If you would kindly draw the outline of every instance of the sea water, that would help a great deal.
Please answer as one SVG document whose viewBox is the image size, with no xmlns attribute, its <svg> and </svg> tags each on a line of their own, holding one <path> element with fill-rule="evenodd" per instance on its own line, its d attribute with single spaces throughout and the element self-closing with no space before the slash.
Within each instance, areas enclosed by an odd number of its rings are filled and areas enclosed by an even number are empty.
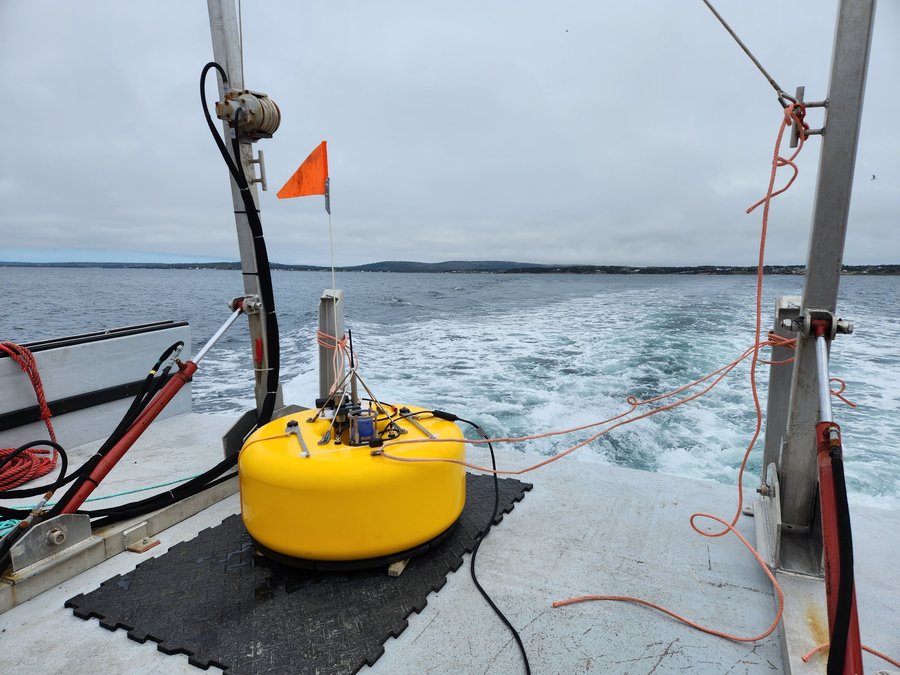
<svg viewBox="0 0 900 675">
<path fill-rule="evenodd" d="M 346 293 L 346 318 L 362 375 L 380 400 L 444 409 L 480 423 L 492 436 L 526 435 L 603 420 L 627 410 L 626 396 L 646 398 L 675 389 L 729 363 L 753 342 L 755 278 L 750 276 L 474 274 L 404 274 L 338 273 L 338 284 Z M 23 342 L 164 319 L 188 320 L 192 325 L 193 349 L 197 350 L 229 315 L 227 301 L 244 292 L 238 271 L 117 269 L 0 268 L 0 288 L 7 305 L 0 315 L 0 340 Z M 847 381 L 846 397 L 859 405 L 854 410 L 835 399 L 834 411 L 844 433 L 847 479 L 853 503 L 900 509 L 900 355 L 898 351 L 900 277 L 843 277 L 838 306 L 840 316 L 856 323 L 854 335 L 838 337 L 832 349 L 832 374 Z M 733 484 L 755 423 L 747 360 L 709 394 L 678 408 L 613 431 L 577 452 L 581 459 Z M 316 329 L 318 298 L 331 281 L 327 273 L 277 271 L 273 274 L 281 338 L 281 376 L 287 402 L 308 405 L 318 396 Z M 254 407 L 251 350 L 245 322 L 240 321 L 208 356 L 193 381 L 195 411 L 232 414 Z M 776 295 L 801 293 L 803 277 L 777 276 L 766 278 L 763 311 L 764 330 L 771 325 Z M 502 446 L 499 454 L 526 451 L 547 455 L 563 450 L 591 433 Z M 763 440 L 759 440 L 752 455 L 744 485 L 751 490 L 758 485 Z M 758 377 L 764 410 L 768 366 L 759 366 Z"/>
</svg>

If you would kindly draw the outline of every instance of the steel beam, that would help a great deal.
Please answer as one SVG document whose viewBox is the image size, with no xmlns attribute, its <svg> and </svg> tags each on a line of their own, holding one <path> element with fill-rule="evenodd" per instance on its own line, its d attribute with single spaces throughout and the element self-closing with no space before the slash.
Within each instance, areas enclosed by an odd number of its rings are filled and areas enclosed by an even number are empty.
<svg viewBox="0 0 900 675">
<path fill-rule="evenodd" d="M 845 239 L 876 0 L 842 0 L 839 4 L 826 115 L 802 303 L 802 310 L 813 309 L 835 312 Z M 782 514 L 784 521 L 798 528 L 808 528 L 813 521 L 817 481 L 815 436 L 814 431 L 819 415 L 819 389 L 816 379 L 816 355 L 812 338 L 798 336 L 787 431 L 781 462 Z"/>
<path fill-rule="evenodd" d="M 208 6 L 213 46 L 214 60 L 223 67 L 228 75 L 229 89 L 244 90 L 239 27 L 233 0 L 208 0 Z M 262 301 L 252 235 L 242 196 L 236 182 L 231 178 L 230 183 L 234 209 L 245 295 L 258 297 Z M 260 311 L 247 314 L 255 368 L 255 392 L 258 410 L 266 395 L 266 378 L 269 368 L 268 342 L 265 321 L 266 311 L 270 309 L 261 304 Z M 252 141 L 241 141 L 239 145 L 240 151 L 240 161 L 247 177 L 253 201 L 259 212 L 259 200 L 256 185 L 251 179 L 254 174 Z M 221 126 L 228 151 L 234 160 L 231 144 L 232 130 L 224 120 Z M 224 100 L 225 87 L 220 76 L 217 72 L 219 100 Z M 262 360 L 256 360 L 256 344 L 262 344 Z M 276 407 L 281 406 L 280 388 Z"/>
<path fill-rule="evenodd" d="M 772 349 L 767 398 L 767 408 L 765 420 L 765 434 L 764 455 L 761 470 L 761 483 L 767 483 L 767 472 L 770 464 L 780 467 L 782 446 L 786 431 L 792 378 L 794 349 L 784 346 L 777 346 Z M 773 332 L 780 337 L 792 338 L 796 335 L 782 326 L 783 321 L 798 318 L 802 298 L 792 295 L 777 297 Z"/>
</svg>

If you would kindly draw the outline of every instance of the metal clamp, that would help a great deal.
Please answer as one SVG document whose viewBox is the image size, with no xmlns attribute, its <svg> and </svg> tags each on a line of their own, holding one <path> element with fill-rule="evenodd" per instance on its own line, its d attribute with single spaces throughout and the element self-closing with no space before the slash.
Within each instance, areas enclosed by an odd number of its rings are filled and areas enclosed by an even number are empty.
<svg viewBox="0 0 900 675">
<path fill-rule="evenodd" d="M 800 333 L 807 338 L 814 335 L 814 325 L 826 323 L 825 335 L 829 340 L 833 340 L 837 334 L 853 334 L 854 324 L 849 321 L 834 317 L 832 313 L 826 310 L 817 310 L 813 309 L 804 311 L 802 315 L 791 319 L 784 319 L 780 325 L 786 330 Z"/>
<path fill-rule="evenodd" d="M 244 313 L 249 315 L 259 313 L 262 307 L 262 303 L 258 295 L 248 295 L 243 298 L 243 309 Z"/>
<path fill-rule="evenodd" d="M 90 517 L 82 514 L 63 514 L 38 523 L 29 528 L 12 547 L 10 553 L 11 570 L 16 573 L 55 554 L 70 550 L 91 539 Z"/>
<path fill-rule="evenodd" d="M 804 99 L 805 86 L 799 86 L 796 90 L 796 94 L 793 98 L 794 102 L 802 104 L 805 109 L 817 107 L 828 107 L 828 101 L 817 101 L 805 102 Z M 800 126 L 796 122 L 792 124 L 790 143 L 790 148 L 797 148 L 801 131 Z M 805 123 L 802 132 L 805 139 L 812 135 L 820 135 L 824 133 L 824 128 L 814 129 L 810 129 Z"/>
<path fill-rule="evenodd" d="M 263 151 L 259 150 L 257 159 L 250 159 L 249 164 L 257 164 L 259 167 L 259 178 L 253 177 L 248 181 L 252 184 L 258 183 L 261 184 L 262 190 L 267 192 L 267 186 Z"/>
</svg>

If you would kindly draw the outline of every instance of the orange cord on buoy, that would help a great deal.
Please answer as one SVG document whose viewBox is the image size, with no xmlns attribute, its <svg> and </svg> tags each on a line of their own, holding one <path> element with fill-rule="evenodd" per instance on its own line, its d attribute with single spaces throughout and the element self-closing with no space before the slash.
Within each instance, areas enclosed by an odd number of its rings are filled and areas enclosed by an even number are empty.
<svg viewBox="0 0 900 675">
<path fill-rule="evenodd" d="M 608 419 L 576 427 L 526 436 L 479 439 L 466 439 L 466 444 L 481 445 L 490 443 L 521 442 L 571 433 L 599 426 L 610 425 L 593 435 L 557 454 L 528 467 L 517 470 L 497 470 L 461 461 L 442 458 L 407 457 L 391 454 L 382 450 L 379 454 L 388 459 L 404 462 L 445 462 L 457 464 L 476 470 L 491 474 L 504 475 L 521 475 L 555 462 L 617 428 L 677 407 L 703 396 L 715 387 L 741 362 L 753 353 L 755 347 L 749 347 L 742 355 L 725 366 L 688 384 L 661 395 L 642 400 L 630 395 L 626 400 L 630 409 Z M 715 377 L 709 385 L 699 391 L 672 402 L 633 416 L 627 417 L 640 407 L 670 398 Z M 395 446 L 405 446 L 423 443 L 458 442 L 454 439 L 424 439 L 415 439 L 388 441 L 383 445 L 384 449 Z M 795 340 L 776 336 L 759 346 L 792 345 Z"/>
<path fill-rule="evenodd" d="M 0 471 L 0 491 L 12 489 L 49 473 L 55 469 L 59 453 L 54 449 L 51 454 L 47 449 L 33 448 L 19 453 L 12 459 L 5 463 Z M 51 413 L 47 404 L 36 361 L 31 351 L 25 347 L 11 342 L 0 343 L 0 349 L 16 362 L 29 377 L 40 409 L 40 415 L 46 426 L 51 440 L 56 444 L 57 440 L 51 422 Z M 2 448 L 0 452 L 0 461 L 15 451 L 15 448 Z"/>
<path fill-rule="evenodd" d="M 316 331 L 317 342 L 319 346 L 333 351 L 332 361 L 332 365 L 335 378 L 331 385 L 329 393 L 333 394 L 342 378 L 345 360 L 348 351 L 347 347 L 348 339 L 346 335 L 339 339 L 334 336 L 319 330 Z"/>
</svg>

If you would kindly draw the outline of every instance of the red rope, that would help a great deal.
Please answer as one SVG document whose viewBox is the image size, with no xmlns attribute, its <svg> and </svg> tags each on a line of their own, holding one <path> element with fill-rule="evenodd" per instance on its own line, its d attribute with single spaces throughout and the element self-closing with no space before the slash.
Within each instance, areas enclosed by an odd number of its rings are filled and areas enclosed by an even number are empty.
<svg viewBox="0 0 900 675">
<path fill-rule="evenodd" d="M 0 470 L 0 491 L 12 489 L 49 473 L 55 469 L 59 453 L 54 449 L 31 448 L 19 454 L 4 464 Z M 30 378 L 41 413 L 41 418 L 47 427 L 50 438 L 55 444 L 57 440 L 50 420 L 51 413 L 47 404 L 36 361 L 31 351 L 24 347 L 10 342 L 0 343 L 0 349 L 16 362 Z M 16 449 L 3 447 L 0 451 L 0 462 Z"/>
</svg>

